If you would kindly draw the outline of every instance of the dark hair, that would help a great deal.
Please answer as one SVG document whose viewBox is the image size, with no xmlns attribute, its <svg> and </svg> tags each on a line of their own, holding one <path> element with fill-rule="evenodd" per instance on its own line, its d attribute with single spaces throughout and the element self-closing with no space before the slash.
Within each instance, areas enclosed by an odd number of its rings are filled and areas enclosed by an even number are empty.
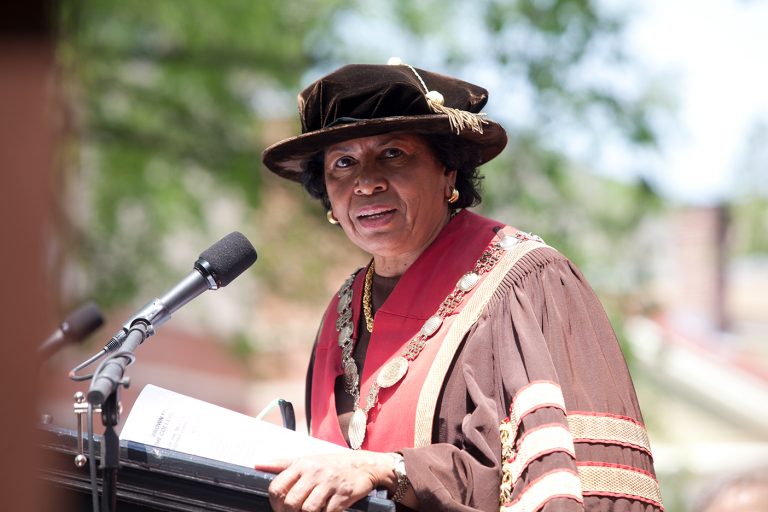
<svg viewBox="0 0 768 512">
<path fill-rule="evenodd" d="M 459 192 L 459 198 L 455 203 L 447 205 L 452 209 L 466 208 L 478 205 L 482 200 L 480 193 L 482 177 L 477 168 L 481 153 L 475 145 L 457 136 L 451 135 L 419 134 L 425 141 L 439 161 L 449 170 L 457 170 L 456 183 L 455 185 Z M 304 164 L 301 176 L 301 183 L 310 196 L 320 200 L 325 209 L 330 209 L 331 205 L 328 197 L 324 179 L 324 152 L 318 152 Z"/>
</svg>

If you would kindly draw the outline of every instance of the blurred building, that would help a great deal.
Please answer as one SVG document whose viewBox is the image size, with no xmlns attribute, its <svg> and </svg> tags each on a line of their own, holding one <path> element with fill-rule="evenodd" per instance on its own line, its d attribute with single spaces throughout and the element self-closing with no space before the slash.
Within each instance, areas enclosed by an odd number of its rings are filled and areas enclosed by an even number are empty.
<svg viewBox="0 0 768 512">
<path fill-rule="evenodd" d="M 724 207 L 704 207 L 672 210 L 665 225 L 660 226 L 654 294 L 657 305 L 650 314 L 634 317 L 626 327 L 635 362 L 636 383 L 650 431 L 663 491 L 665 482 L 674 495 L 666 495 L 668 510 L 687 510 L 683 505 L 703 482 L 710 482 L 738 471 L 768 463 L 768 349 L 765 342 L 768 336 L 768 303 L 765 286 L 768 282 L 768 256 L 737 259 L 730 258 L 728 215 Z"/>
</svg>

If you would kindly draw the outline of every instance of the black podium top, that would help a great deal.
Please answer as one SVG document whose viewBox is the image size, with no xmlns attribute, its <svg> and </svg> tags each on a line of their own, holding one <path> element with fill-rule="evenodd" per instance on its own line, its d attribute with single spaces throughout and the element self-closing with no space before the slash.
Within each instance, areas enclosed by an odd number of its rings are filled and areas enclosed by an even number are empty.
<svg viewBox="0 0 768 512">
<path fill-rule="evenodd" d="M 117 509 L 121 511 L 270 511 L 267 489 L 274 475 L 240 466 L 128 441 L 121 441 L 120 468 L 117 479 Z M 39 473 L 44 482 L 51 485 L 57 496 L 57 510 L 67 510 L 60 500 L 71 503 L 69 510 L 91 510 L 91 487 L 88 465 L 78 469 L 74 463 L 77 447 L 76 431 L 49 427 L 42 432 L 44 455 Z M 386 491 L 379 491 L 356 504 L 349 510 L 374 512 L 395 511 L 395 504 L 386 498 Z M 95 436 L 96 454 L 100 453 L 100 436 Z"/>
</svg>

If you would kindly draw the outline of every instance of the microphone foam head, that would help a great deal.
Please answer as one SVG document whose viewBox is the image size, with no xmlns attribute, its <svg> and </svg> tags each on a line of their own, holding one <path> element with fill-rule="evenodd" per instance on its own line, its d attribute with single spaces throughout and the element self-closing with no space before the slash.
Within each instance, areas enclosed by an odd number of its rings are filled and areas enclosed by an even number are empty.
<svg viewBox="0 0 768 512">
<path fill-rule="evenodd" d="M 62 332 L 73 341 L 82 341 L 102 325 L 104 321 L 102 314 L 98 306 L 93 302 L 88 302 L 68 315 L 63 322 L 61 326 Z"/>
<path fill-rule="evenodd" d="M 201 253 L 199 261 L 195 264 L 195 268 L 211 275 L 219 287 L 225 287 L 255 262 L 257 258 L 257 254 L 253 246 L 247 238 L 240 232 L 232 232 Z M 201 266 L 200 259 L 204 262 Z"/>
</svg>

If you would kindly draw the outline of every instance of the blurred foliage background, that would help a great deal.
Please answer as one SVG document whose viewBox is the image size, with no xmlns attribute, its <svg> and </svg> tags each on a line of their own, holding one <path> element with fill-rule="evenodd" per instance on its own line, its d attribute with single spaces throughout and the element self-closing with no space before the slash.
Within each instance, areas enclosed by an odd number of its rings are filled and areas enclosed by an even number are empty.
<svg viewBox="0 0 768 512">
<path fill-rule="evenodd" d="M 59 44 L 57 52 L 63 143 L 58 160 L 57 185 L 63 190 L 50 265 L 58 273 L 57 292 L 64 310 L 91 298 L 112 312 L 134 307 L 174 283 L 204 248 L 231 230 L 243 231 L 259 250 L 259 260 L 236 290 L 218 297 L 219 311 L 189 319 L 226 344 L 247 364 L 253 354 L 309 347 L 325 303 L 350 271 L 368 259 L 325 220 L 325 212 L 293 183 L 283 183 L 261 167 L 260 154 L 270 143 L 299 133 L 295 94 L 311 81 L 341 65 L 353 62 L 384 63 L 393 55 L 414 66 L 453 75 L 484 86 L 491 92 L 486 112 L 507 127 L 511 141 L 503 155 L 486 165 L 482 213 L 540 235 L 583 268 L 605 305 L 624 344 L 624 318 L 655 309 L 655 295 L 648 293 L 661 215 L 678 206 L 656 193 L 659 178 L 648 164 L 663 144 L 661 125 L 674 116 L 675 92 L 624 54 L 624 27 L 634 13 L 594 0 L 258 0 L 183 0 L 146 1 L 64 0 L 58 3 Z M 756 126 L 740 172 L 741 190 L 725 205 L 734 226 L 727 252 L 737 255 L 768 253 L 768 204 L 764 165 L 768 128 Z M 619 179 L 600 168 L 607 152 L 620 150 L 634 161 Z M 668 511 L 682 510 L 676 491 L 669 493 Z M 249 370 L 252 379 L 262 378 L 259 367 Z"/>
</svg>

